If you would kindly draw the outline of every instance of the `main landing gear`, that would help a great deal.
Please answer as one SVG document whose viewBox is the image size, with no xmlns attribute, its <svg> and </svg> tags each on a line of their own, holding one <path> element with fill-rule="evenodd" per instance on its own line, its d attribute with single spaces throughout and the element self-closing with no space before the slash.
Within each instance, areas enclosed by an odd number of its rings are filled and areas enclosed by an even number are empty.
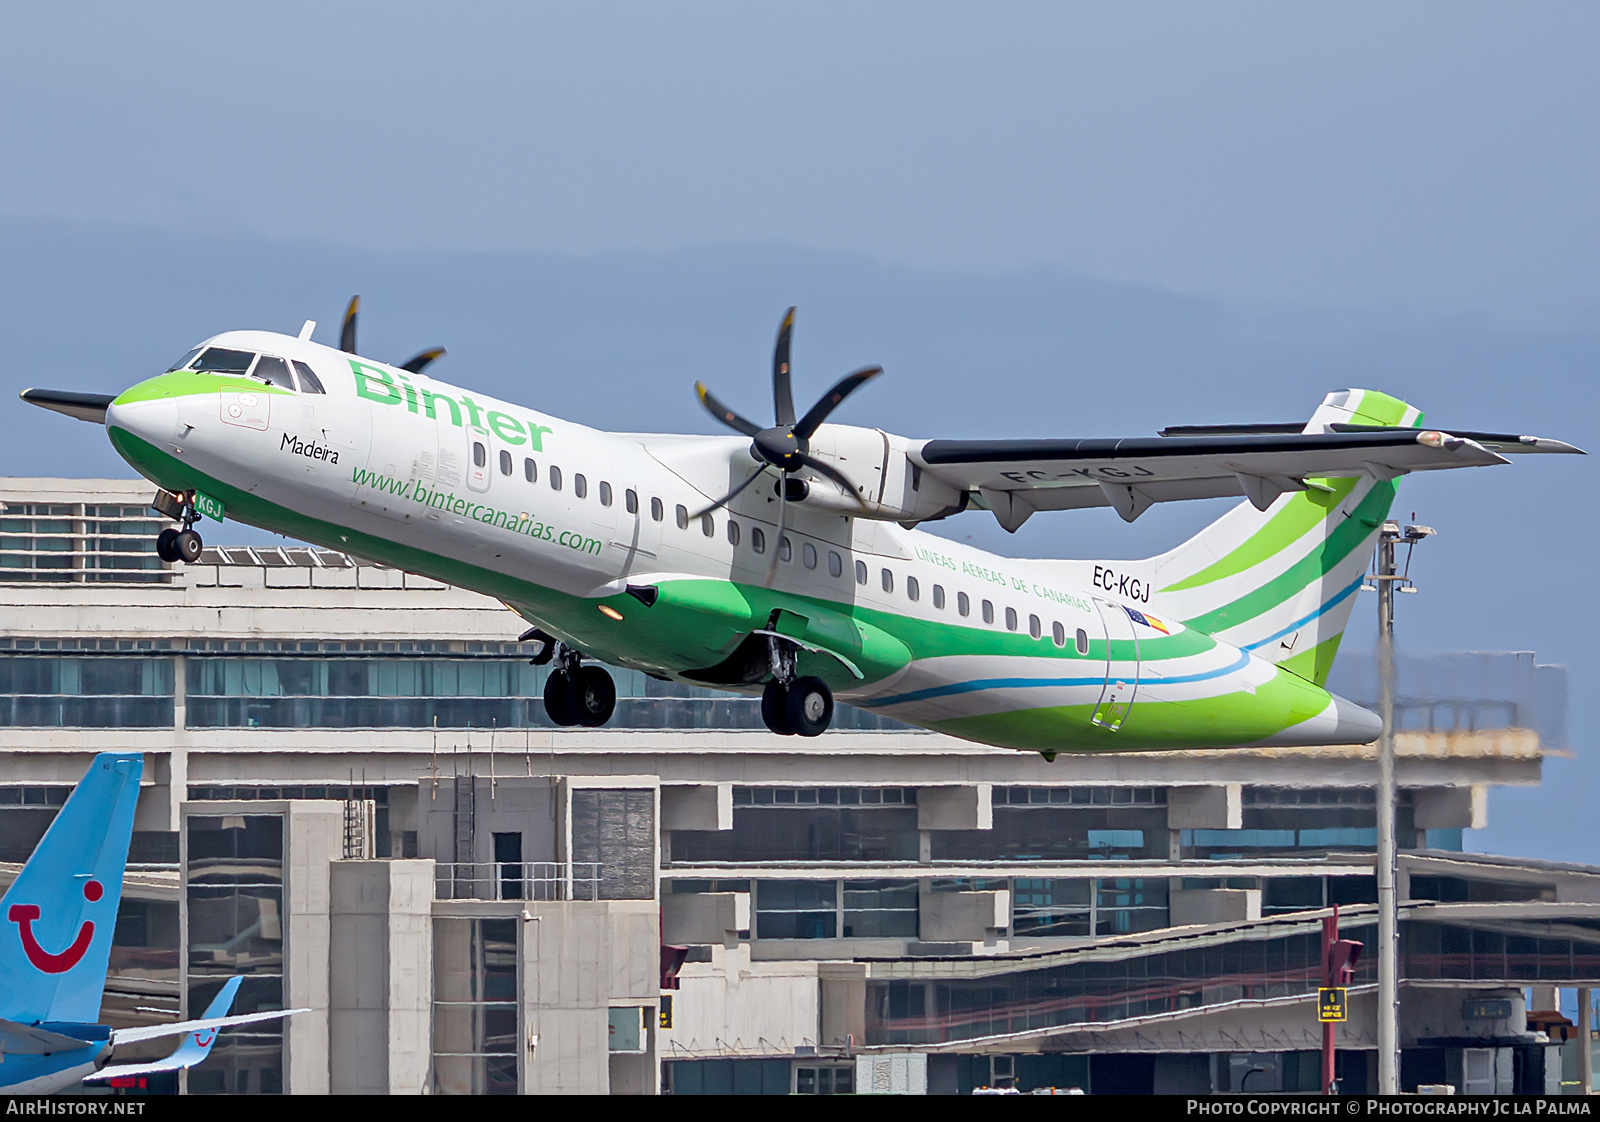
<svg viewBox="0 0 1600 1122">
<path fill-rule="evenodd" d="M 777 735 L 818 736 L 829 728 L 834 708 L 831 691 L 825 682 L 815 677 L 795 677 L 796 647 L 769 635 L 769 654 L 773 679 L 764 688 L 762 698 L 762 716 L 767 728 Z"/>
<path fill-rule="evenodd" d="M 161 490 L 151 504 L 152 508 L 181 524 L 182 529 L 168 528 L 162 530 L 157 537 L 156 550 L 159 558 L 166 563 L 193 563 L 199 560 L 203 547 L 201 536 L 192 528 L 199 518 L 194 504 L 192 491 L 177 495 Z"/>
<path fill-rule="evenodd" d="M 523 639 L 540 639 L 545 645 L 529 661 L 534 665 L 555 664 L 545 683 L 544 699 L 548 718 L 558 727 L 599 727 L 605 725 L 614 713 L 616 697 L 615 686 L 610 674 L 600 666 L 581 666 L 581 653 L 536 628 L 524 634 Z"/>
</svg>

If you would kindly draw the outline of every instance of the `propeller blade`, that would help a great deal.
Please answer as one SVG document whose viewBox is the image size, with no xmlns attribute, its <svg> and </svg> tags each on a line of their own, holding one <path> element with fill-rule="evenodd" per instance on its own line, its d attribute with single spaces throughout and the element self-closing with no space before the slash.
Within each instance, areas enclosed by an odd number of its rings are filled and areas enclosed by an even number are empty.
<svg viewBox="0 0 1600 1122">
<path fill-rule="evenodd" d="M 692 516 L 693 519 L 698 519 L 719 509 L 728 504 L 761 475 L 767 465 L 761 463 L 751 475 L 726 495 L 710 506 Z"/>
<path fill-rule="evenodd" d="M 816 402 L 803 418 L 795 425 L 794 432 L 801 440 L 808 440 L 829 415 L 844 399 L 869 380 L 882 373 L 882 366 L 872 366 L 860 369 L 844 377 Z"/>
<path fill-rule="evenodd" d="M 806 467 L 828 478 L 838 484 L 847 495 L 852 498 L 863 512 L 867 511 L 867 505 L 853 484 L 842 472 L 823 461 L 805 453 L 799 453 L 798 457 Z"/>
<path fill-rule="evenodd" d="M 701 402 L 710 413 L 727 426 L 747 436 L 753 437 L 762 431 L 761 428 L 727 407 L 714 396 L 703 383 L 697 381 L 695 385 L 696 392 Z"/>
<path fill-rule="evenodd" d="M 790 362 L 791 340 L 796 308 L 791 306 L 787 311 L 781 325 L 774 351 L 773 368 L 773 380 L 775 419 L 776 426 L 789 426 L 795 424 L 795 413 L 791 388 L 791 371 Z"/>
<path fill-rule="evenodd" d="M 417 353 L 402 365 L 401 369 L 414 374 L 419 373 L 426 367 L 447 353 L 444 348 L 434 348 Z"/>
<path fill-rule="evenodd" d="M 361 298 L 357 295 L 352 297 L 344 315 L 340 338 L 340 348 L 343 352 L 352 354 L 356 353 L 356 326 Z"/>
<path fill-rule="evenodd" d="M 772 556 L 764 586 L 770 588 L 774 582 L 779 561 L 781 557 L 782 545 L 786 528 L 786 473 L 779 472 L 778 491 L 779 506 L 776 532 L 772 545 Z"/>
</svg>

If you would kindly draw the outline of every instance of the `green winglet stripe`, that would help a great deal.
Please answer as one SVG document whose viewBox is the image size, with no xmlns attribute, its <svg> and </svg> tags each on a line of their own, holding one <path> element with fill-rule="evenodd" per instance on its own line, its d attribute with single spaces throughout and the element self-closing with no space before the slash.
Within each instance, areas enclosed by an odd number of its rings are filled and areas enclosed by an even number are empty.
<svg viewBox="0 0 1600 1122">
<path fill-rule="evenodd" d="M 1187 626 L 1215 634 L 1254 618 L 1276 607 L 1320 579 L 1372 536 L 1385 518 L 1397 492 L 1396 482 L 1376 482 L 1354 512 L 1329 534 L 1321 549 L 1312 552 L 1274 579 L 1221 607 L 1184 621 Z"/>
<path fill-rule="evenodd" d="M 1297 495 L 1245 542 L 1222 558 L 1196 573 L 1162 589 L 1158 593 L 1181 591 L 1205 585 L 1241 573 L 1286 549 L 1313 529 L 1350 495 L 1360 481 L 1359 476 L 1312 481 L 1331 488 L 1332 492 L 1312 490 Z"/>
<path fill-rule="evenodd" d="M 1408 403 L 1378 391 L 1366 390 L 1362 391 L 1359 403 L 1352 411 L 1354 416 L 1368 423 L 1390 426 L 1397 426 L 1401 424 L 1407 411 L 1413 408 Z M 1413 427 L 1420 427 L 1424 416 L 1419 410 L 1413 421 Z"/>
<path fill-rule="evenodd" d="M 1337 634 L 1312 647 L 1278 663 L 1280 668 L 1324 688 L 1343 637 L 1344 631 Z"/>
</svg>

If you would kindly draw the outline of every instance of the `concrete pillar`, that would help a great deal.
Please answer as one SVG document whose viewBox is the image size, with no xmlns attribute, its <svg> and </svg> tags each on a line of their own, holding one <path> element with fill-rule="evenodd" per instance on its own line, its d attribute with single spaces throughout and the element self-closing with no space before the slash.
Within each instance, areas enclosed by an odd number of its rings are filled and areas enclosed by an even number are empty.
<svg viewBox="0 0 1600 1122">
<path fill-rule="evenodd" d="M 284 971 L 284 999 L 286 1007 L 310 1010 L 285 1020 L 284 1093 L 289 1094 L 328 1094 L 329 1088 L 330 865 L 343 854 L 343 805 L 337 802 L 290 800 L 285 818 L 284 887 L 285 954 Z"/>
<path fill-rule="evenodd" d="M 1578 1014 L 1579 1062 L 1579 1076 L 1582 1094 L 1587 1095 L 1593 1094 L 1594 1073 L 1592 1036 L 1594 1029 L 1592 1007 L 1592 990 L 1588 987 L 1579 987 L 1577 991 Z"/>
<path fill-rule="evenodd" d="M 820 990 L 820 1044 L 826 1047 L 836 1047 L 851 1043 L 858 1047 L 863 1044 L 865 1036 L 867 964 L 854 962 L 822 962 L 817 965 Z"/>
<path fill-rule="evenodd" d="M 729 782 L 701 785 L 664 785 L 661 789 L 661 830 L 721 831 L 733 829 L 733 784 Z"/>
<path fill-rule="evenodd" d="M 1242 829 L 1242 785 L 1237 783 L 1223 785 L 1168 787 L 1167 792 L 1169 830 L 1198 829 Z"/>
<path fill-rule="evenodd" d="M 918 830 L 988 830 L 993 828 L 992 783 L 979 783 L 974 785 L 927 787 L 919 788 L 917 796 Z"/>
</svg>

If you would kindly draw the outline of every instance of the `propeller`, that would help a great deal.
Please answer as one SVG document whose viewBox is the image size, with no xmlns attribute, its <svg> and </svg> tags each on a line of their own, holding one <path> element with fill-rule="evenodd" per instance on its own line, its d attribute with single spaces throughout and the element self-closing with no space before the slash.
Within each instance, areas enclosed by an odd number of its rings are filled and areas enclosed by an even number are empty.
<svg viewBox="0 0 1600 1122">
<path fill-rule="evenodd" d="M 779 504 L 777 537 L 767 580 L 770 585 L 780 556 L 785 526 L 787 500 L 805 498 L 807 481 L 790 479 L 800 470 L 809 470 L 836 482 L 865 512 L 866 506 L 852 482 L 840 470 L 810 454 L 809 440 L 834 409 L 863 384 L 882 373 L 881 366 L 862 367 L 839 380 L 797 421 L 792 395 L 790 354 L 795 311 L 791 306 L 783 317 L 774 350 L 773 364 L 774 426 L 763 428 L 722 403 L 702 382 L 696 382 L 696 392 L 705 408 L 723 424 L 751 438 L 750 454 L 758 461 L 757 469 L 734 489 L 698 514 L 697 518 L 727 505 L 769 468 L 776 469 L 779 476 L 776 488 Z"/>
<path fill-rule="evenodd" d="M 340 349 L 346 353 L 355 354 L 357 321 L 360 307 L 360 298 L 357 294 L 351 298 L 343 318 L 340 336 Z M 444 348 L 431 348 L 417 353 L 399 367 L 412 374 L 419 373 L 430 364 L 447 353 Z"/>
</svg>

